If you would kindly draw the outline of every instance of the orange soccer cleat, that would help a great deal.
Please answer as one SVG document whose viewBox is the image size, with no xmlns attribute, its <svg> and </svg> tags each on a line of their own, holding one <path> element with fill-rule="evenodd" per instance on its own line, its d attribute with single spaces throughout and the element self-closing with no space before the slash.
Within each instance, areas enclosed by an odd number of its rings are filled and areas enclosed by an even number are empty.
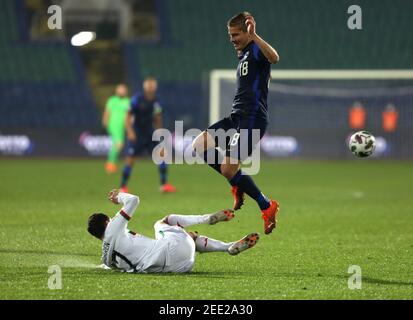
<svg viewBox="0 0 413 320">
<path fill-rule="evenodd" d="M 126 186 L 124 186 L 120 188 L 120 192 L 124 193 L 128 193 L 128 187 Z"/>
<path fill-rule="evenodd" d="M 236 255 L 242 252 L 255 246 L 259 239 L 259 234 L 257 233 L 251 233 L 244 237 L 238 241 L 234 242 L 227 250 L 230 255 Z"/>
<path fill-rule="evenodd" d="M 265 210 L 261 210 L 262 214 L 262 217 L 264 221 L 264 228 L 265 234 L 270 234 L 274 228 L 276 228 L 277 221 L 276 218 L 277 214 L 279 210 L 279 205 L 277 201 L 273 200 L 270 201 L 270 206 L 266 209 Z"/>
<path fill-rule="evenodd" d="M 233 210 L 239 210 L 244 203 L 245 195 L 243 191 L 237 186 L 232 186 L 231 192 L 233 196 L 234 200 Z"/>
<path fill-rule="evenodd" d="M 176 192 L 176 188 L 172 185 L 167 183 L 165 184 L 164 184 L 160 187 L 160 191 L 163 193 L 172 193 Z"/>
<path fill-rule="evenodd" d="M 208 223 L 211 225 L 215 224 L 222 221 L 228 221 L 232 220 L 235 216 L 232 209 L 227 209 L 225 210 L 221 210 L 213 214 L 211 214 L 208 220 Z"/>
</svg>

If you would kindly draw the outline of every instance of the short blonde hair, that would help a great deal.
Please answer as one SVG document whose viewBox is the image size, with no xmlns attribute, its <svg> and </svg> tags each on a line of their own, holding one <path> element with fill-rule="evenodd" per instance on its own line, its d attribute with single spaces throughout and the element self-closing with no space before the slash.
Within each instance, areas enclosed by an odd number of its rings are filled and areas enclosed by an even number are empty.
<svg viewBox="0 0 413 320">
<path fill-rule="evenodd" d="M 227 25 L 229 27 L 236 27 L 243 31 L 243 32 L 247 32 L 247 27 L 245 23 L 245 22 L 247 18 L 248 17 L 252 15 L 248 12 L 242 12 L 234 16 L 230 19 L 228 20 Z"/>
</svg>

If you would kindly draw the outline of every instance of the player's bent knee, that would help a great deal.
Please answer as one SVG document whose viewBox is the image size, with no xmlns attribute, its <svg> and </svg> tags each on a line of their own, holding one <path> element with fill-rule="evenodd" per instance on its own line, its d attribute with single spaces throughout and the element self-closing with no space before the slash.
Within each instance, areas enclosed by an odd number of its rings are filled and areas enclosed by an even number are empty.
<svg viewBox="0 0 413 320">
<path fill-rule="evenodd" d="M 203 146 L 203 142 L 204 138 L 203 133 L 202 133 L 199 135 L 193 140 L 192 145 L 193 150 L 194 150 L 198 153 L 202 152 L 201 151 L 201 147 Z"/>
<path fill-rule="evenodd" d="M 130 156 L 128 156 L 126 160 L 126 164 L 129 166 L 133 166 L 135 161 L 135 158 Z"/>
<path fill-rule="evenodd" d="M 230 179 L 231 179 L 231 175 L 232 171 L 231 169 L 224 165 L 221 165 L 221 173 L 225 178 Z"/>
<path fill-rule="evenodd" d="M 215 143 L 214 138 L 206 131 L 204 131 L 198 135 L 194 140 L 192 143 L 192 148 L 199 154 L 200 154 L 209 149 L 215 147 Z"/>
<path fill-rule="evenodd" d="M 132 195 L 131 198 L 130 202 L 132 206 L 136 207 L 138 206 L 140 202 L 140 198 L 138 196 L 134 195 Z"/>
<path fill-rule="evenodd" d="M 222 166 L 221 164 L 221 174 L 229 180 L 232 179 L 238 170 L 238 168 L 237 166 L 227 165 L 223 164 Z"/>
</svg>

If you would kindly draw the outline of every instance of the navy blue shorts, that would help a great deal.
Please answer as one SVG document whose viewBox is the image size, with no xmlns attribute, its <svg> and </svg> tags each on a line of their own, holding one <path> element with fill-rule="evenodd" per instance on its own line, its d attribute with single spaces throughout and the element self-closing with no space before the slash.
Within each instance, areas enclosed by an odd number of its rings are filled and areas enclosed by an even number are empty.
<svg viewBox="0 0 413 320">
<path fill-rule="evenodd" d="M 244 117 L 237 114 L 231 114 L 231 115 L 209 126 L 207 130 L 215 139 L 215 145 L 225 151 L 226 156 L 237 159 L 242 161 L 251 155 L 254 149 L 265 133 L 267 126 L 267 121 L 256 118 Z M 225 140 L 220 139 L 210 131 L 210 129 L 215 130 L 222 129 L 229 134 L 228 135 Z"/>
<path fill-rule="evenodd" d="M 154 148 L 158 143 L 157 141 L 152 141 L 152 134 L 148 136 L 137 135 L 137 140 L 134 142 L 128 140 L 126 146 L 126 154 L 129 156 L 142 156 L 147 155 L 151 156 Z"/>
</svg>

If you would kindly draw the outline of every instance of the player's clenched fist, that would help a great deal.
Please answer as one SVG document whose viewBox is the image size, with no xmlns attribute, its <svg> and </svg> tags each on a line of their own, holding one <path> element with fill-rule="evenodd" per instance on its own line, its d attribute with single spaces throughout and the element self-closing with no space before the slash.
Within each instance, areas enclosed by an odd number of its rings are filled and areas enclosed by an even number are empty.
<svg viewBox="0 0 413 320">
<path fill-rule="evenodd" d="M 115 204 L 119 204 L 118 199 L 117 201 L 117 197 L 119 193 L 119 189 L 114 189 L 109 192 L 108 197 L 109 201 L 113 202 Z"/>
</svg>

